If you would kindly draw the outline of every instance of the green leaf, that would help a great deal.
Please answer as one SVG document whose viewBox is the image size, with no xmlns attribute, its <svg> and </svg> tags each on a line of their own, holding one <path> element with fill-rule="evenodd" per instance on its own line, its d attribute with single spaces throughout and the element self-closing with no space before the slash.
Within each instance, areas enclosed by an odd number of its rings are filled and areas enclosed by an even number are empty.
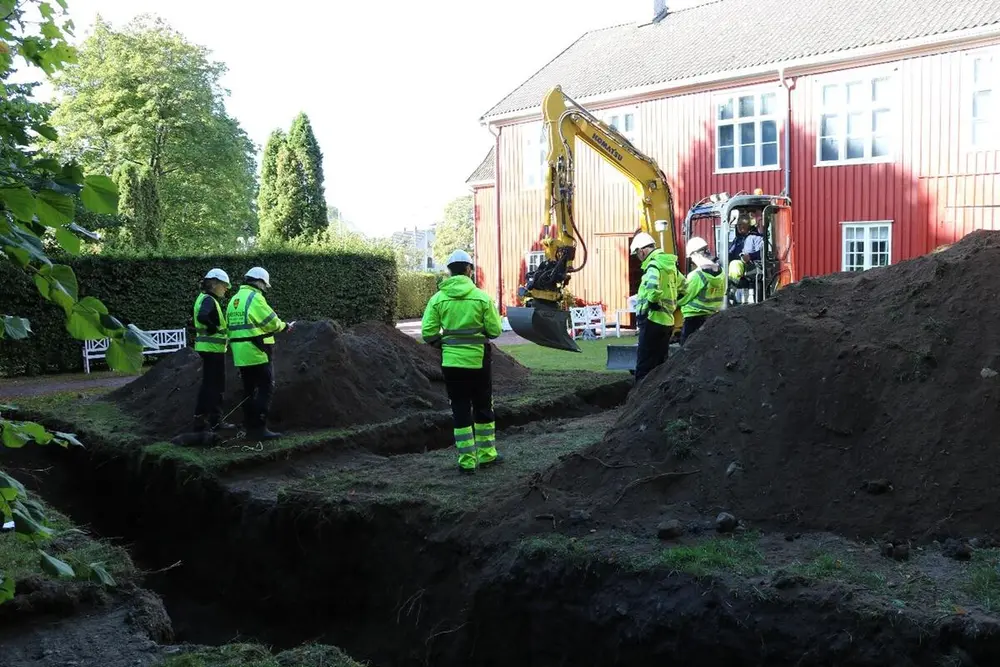
<svg viewBox="0 0 1000 667">
<path fill-rule="evenodd" d="M 36 214 L 40 222 L 50 227 L 54 227 L 71 222 L 75 212 L 73 201 L 69 196 L 59 194 L 51 190 L 41 190 L 36 197 L 37 203 Z"/>
<path fill-rule="evenodd" d="M 72 255 L 79 255 L 81 248 L 81 240 L 73 232 L 66 228 L 60 228 L 56 230 L 56 238 L 61 247 L 68 253 Z"/>
<path fill-rule="evenodd" d="M 24 510 L 28 515 L 36 521 L 44 525 L 46 518 L 43 506 L 37 501 L 30 498 L 21 497 L 17 502 L 17 506 Z"/>
<path fill-rule="evenodd" d="M 98 299 L 96 297 L 88 296 L 79 301 L 79 307 L 101 315 L 107 315 L 109 311 L 105 305 Z"/>
<path fill-rule="evenodd" d="M 100 323 L 103 328 L 111 332 L 123 330 L 126 328 L 117 318 L 108 314 L 102 314 L 100 317 Z"/>
<path fill-rule="evenodd" d="M 70 315 L 77 300 L 78 286 L 75 275 L 70 267 L 65 265 L 53 265 L 41 268 L 34 278 L 37 288 L 43 297 L 58 304 Z"/>
<path fill-rule="evenodd" d="M 72 567 L 67 563 L 50 555 L 43 551 L 39 550 L 40 558 L 40 567 L 47 573 L 61 579 L 71 579 L 75 577 L 75 573 Z"/>
<path fill-rule="evenodd" d="M 16 5 L 17 0 L 0 0 L 0 15 L 5 17 L 9 15 L 13 12 Z"/>
<path fill-rule="evenodd" d="M 30 436 L 34 441 L 40 445 L 45 445 L 52 441 L 53 435 L 47 431 L 45 427 L 40 424 L 33 422 L 23 422 L 20 426 L 23 432 Z"/>
<path fill-rule="evenodd" d="M 52 537 L 52 530 L 34 519 L 25 509 L 15 504 L 12 514 L 15 525 L 15 532 L 21 535 L 45 538 Z"/>
<path fill-rule="evenodd" d="M 80 185 L 84 183 L 85 177 L 81 168 L 76 163 L 68 163 L 63 168 L 60 176 L 58 180 L 69 183 Z"/>
<path fill-rule="evenodd" d="M 70 224 L 67 228 L 78 236 L 82 236 L 93 241 L 100 241 L 101 237 L 99 234 L 84 228 L 74 222 Z"/>
<path fill-rule="evenodd" d="M 106 360 L 110 368 L 117 371 L 135 373 L 141 369 L 143 361 L 142 346 L 134 343 L 116 339 L 112 339 L 109 345 L 106 355 Z"/>
<path fill-rule="evenodd" d="M 89 210 L 95 213 L 112 214 L 118 213 L 118 191 L 114 182 L 106 176 L 93 174 L 85 177 L 84 186 L 81 196 L 84 206 Z"/>
<path fill-rule="evenodd" d="M 15 422 L 7 422 L 3 423 L 3 428 L 2 441 L 4 445 L 9 448 L 21 448 L 30 441 L 28 435 L 21 430 Z"/>
<path fill-rule="evenodd" d="M 0 470 L 0 495 L 2 495 L 3 499 L 9 502 L 14 500 L 18 497 L 24 497 L 26 493 L 24 486 L 20 482 Z"/>
<path fill-rule="evenodd" d="M 116 586 L 116 581 L 104 567 L 103 563 L 89 563 L 90 575 L 90 579 L 99 583 L 105 586 L 113 587 Z"/>
<path fill-rule="evenodd" d="M 32 128 L 40 135 L 47 139 L 55 142 L 58 138 L 58 133 L 54 128 L 49 125 L 40 123 L 32 126 Z M 48 23 L 43 26 L 43 32 L 46 26 L 52 26 L 58 33 L 58 28 L 55 27 L 54 24 Z"/>
<path fill-rule="evenodd" d="M 67 0 L 56 0 L 56 1 L 64 11 L 67 10 L 68 6 L 67 4 Z"/>
<path fill-rule="evenodd" d="M 79 303 L 74 305 L 66 323 L 66 329 L 74 339 L 85 341 L 90 340 L 100 340 L 108 337 L 100 323 L 100 315 L 84 308 L 83 309 Z"/>
<path fill-rule="evenodd" d="M 36 201 L 32 193 L 27 187 L 20 186 L 11 188 L 0 188 L 0 200 L 16 219 L 26 221 L 30 221 L 35 214 L 36 208 Z"/>
<path fill-rule="evenodd" d="M 51 158 L 45 158 L 35 161 L 34 166 L 39 169 L 54 173 L 60 173 L 62 169 L 62 166 L 59 161 Z"/>
<path fill-rule="evenodd" d="M 140 329 L 133 324 L 129 324 L 126 339 L 145 348 L 155 349 L 159 349 L 159 346 L 153 338 L 144 331 Z"/>
<path fill-rule="evenodd" d="M 26 338 L 32 332 L 29 320 L 22 317 L 3 315 L 3 332 L 9 339 L 18 340 Z"/>
<path fill-rule="evenodd" d="M 1 572 L 0 573 L 0 604 L 13 599 L 15 592 L 15 583 L 13 579 Z"/>
<path fill-rule="evenodd" d="M 57 439 L 62 440 L 71 445 L 83 448 L 84 446 L 77 438 L 75 433 L 59 432 L 58 431 L 53 434 Z"/>
</svg>

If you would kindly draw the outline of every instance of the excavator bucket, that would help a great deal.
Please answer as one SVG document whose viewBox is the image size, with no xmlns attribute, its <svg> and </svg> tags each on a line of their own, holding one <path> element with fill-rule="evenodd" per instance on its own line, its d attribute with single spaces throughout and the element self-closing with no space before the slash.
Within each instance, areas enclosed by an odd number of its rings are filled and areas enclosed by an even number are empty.
<svg viewBox="0 0 1000 667">
<path fill-rule="evenodd" d="M 607 359 L 606 368 L 609 370 L 627 370 L 634 371 L 637 363 L 637 354 L 638 344 L 630 345 L 609 345 L 607 348 Z"/>
<path fill-rule="evenodd" d="M 514 332 L 529 341 L 542 346 L 566 351 L 583 352 L 569 333 L 569 315 L 568 311 L 551 308 L 507 307 L 506 314 L 510 325 Z"/>
</svg>

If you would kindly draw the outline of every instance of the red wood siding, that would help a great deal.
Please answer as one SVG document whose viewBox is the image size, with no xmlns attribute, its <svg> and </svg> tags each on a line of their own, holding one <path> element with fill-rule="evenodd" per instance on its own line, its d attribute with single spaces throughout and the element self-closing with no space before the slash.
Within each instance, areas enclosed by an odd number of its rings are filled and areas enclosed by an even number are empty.
<svg viewBox="0 0 1000 667">
<path fill-rule="evenodd" d="M 979 228 L 1000 229 L 1000 151 L 968 151 L 971 106 L 970 57 L 964 52 L 954 52 L 906 60 L 872 69 L 877 72 L 892 71 L 896 78 L 896 136 L 892 163 L 816 167 L 821 91 L 825 81 L 852 74 L 851 70 L 796 78 L 789 98 L 778 83 L 730 90 L 774 90 L 777 94 L 781 118 L 788 99 L 791 103 L 792 190 L 795 278 L 839 271 L 842 265 L 842 223 L 892 220 L 892 262 L 923 254 Z M 780 127 L 779 170 L 715 174 L 714 100 L 717 90 L 641 102 L 637 108 L 638 147 L 659 162 L 673 191 L 678 226 L 690 205 L 711 193 L 762 190 L 779 193 L 784 185 L 784 143 L 790 133 Z M 624 306 L 629 291 L 627 245 L 640 220 L 637 198 L 628 181 L 582 144 L 578 148 L 576 221 L 589 252 L 587 266 L 570 282 L 570 292 L 590 303 L 602 303 L 609 312 Z M 522 155 L 527 132 L 538 127 L 532 124 L 505 126 L 500 138 L 501 235 L 503 305 L 513 304 L 525 270 L 525 254 L 537 246 L 544 219 L 542 191 L 525 188 Z M 482 261 L 484 274 L 496 276 L 496 264 Z"/>
<path fill-rule="evenodd" d="M 476 271 L 477 285 L 487 293 L 491 298 L 496 299 L 497 293 L 497 280 L 496 267 L 498 263 L 497 244 L 495 187 L 475 187 L 474 194 L 474 207 L 475 239 L 474 258 L 476 262 Z"/>
</svg>

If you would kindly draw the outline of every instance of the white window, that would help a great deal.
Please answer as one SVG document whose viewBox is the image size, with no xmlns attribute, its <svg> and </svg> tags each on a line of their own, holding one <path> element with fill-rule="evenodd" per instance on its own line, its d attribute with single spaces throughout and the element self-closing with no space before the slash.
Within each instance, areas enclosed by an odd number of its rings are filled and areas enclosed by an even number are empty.
<svg viewBox="0 0 1000 667">
<path fill-rule="evenodd" d="M 530 273 L 538 269 L 538 268 L 545 259 L 545 253 L 541 251 L 527 252 L 526 258 L 527 272 Z"/>
<path fill-rule="evenodd" d="M 842 224 L 843 271 L 864 271 L 872 268 L 889 265 L 891 261 L 891 222 L 887 221 L 860 223 L 851 222 Z"/>
<path fill-rule="evenodd" d="M 604 110 L 599 113 L 599 118 L 604 122 L 609 125 L 631 142 L 635 146 L 637 143 L 638 138 L 637 123 L 637 107 L 622 107 L 618 108 Z"/>
<path fill-rule="evenodd" d="M 821 94 L 820 129 L 818 139 L 818 164 L 834 164 L 864 162 L 882 162 L 891 160 L 897 121 L 895 110 L 894 78 L 888 76 L 867 76 L 822 85 Z"/>
<path fill-rule="evenodd" d="M 525 130 L 522 163 L 523 180 L 525 189 L 535 189 L 544 187 L 544 173 L 548 152 L 548 140 L 544 130 L 543 122 L 536 122 L 526 126 Z"/>
<path fill-rule="evenodd" d="M 1000 105 L 997 100 L 1000 87 L 1000 55 L 988 53 L 978 53 L 972 57 L 971 143 L 974 148 L 992 147 L 1000 141 Z"/>
<path fill-rule="evenodd" d="M 779 136 L 778 97 L 776 92 L 746 92 L 715 97 L 716 119 L 716 170 L 722 172 L 778 169 L 779 165 Z"/>
</svg>

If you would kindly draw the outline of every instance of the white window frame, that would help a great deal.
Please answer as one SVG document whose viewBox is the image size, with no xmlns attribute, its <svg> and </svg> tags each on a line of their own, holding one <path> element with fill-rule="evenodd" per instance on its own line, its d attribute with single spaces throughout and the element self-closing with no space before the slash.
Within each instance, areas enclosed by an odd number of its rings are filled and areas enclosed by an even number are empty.
<svg viewBox="0 0 1000 667">
<path fill-rule="evenodd" d="M 544 125 L 542 121 L 535 121 L 525 125 L 522 147 L 522 187 L 527 190 L 536 190 L 544 188 L 545 174 L 545 168 L 548 152 L 548 141 L 544 131 Z"/>
<path fill-rule="evenodd" d="M 965 70 L 965 78 L 968 92 L 963 95 L 963 117 L 965 121 L 964 142 L 968 150 L 973 151 L 995 150 L 1000 147 L 1000 47 L 966 52 L 968 59 Z M 992 109 L 981 118 L 977 118 L 977 98 L 985 92 L 989 94 Z M 986 79 L 982 81 L 976 81 L 977 61 L 987 61 Z M 976 122 L 985 124 L 992 132 L 976 142 Z"/>
<path fill-rule="evenodd" d="M 626 138 L 630 142 L 638 148 L 639 135 L 639 105 L 628 105 L 611 108 L 603 109 L 597 112 L 596 116 L 606 124 L 612 127 Z M 628 122 L 625 118 L 631 115 L 631 129 L 627 129 Z"/>
<path fill-rule="evenodd" d="M 863 230 L 865 247 L 861 252 L 864 254 L 864 261 L 861 267 L 861 271 L 866 271 L 884 265 L 872 263 L 873 255 L 871 233 L 873 229 L 888 228 L 888 233 L 885 253 L 887 257 L 887 266 L 893 264 L 893 246 L 892 242 L 893 232 L 893 220 L 881 220 L 879 221 L 849 221 L 841 222 L 841 271 L 846 272 L 850 271 L 848 258 L 850 253 L 848 247 L 848 230 Z"/>
<path fill-rule="evenodd" d="M 864 164 L 879 164 L 895 162 L 898 154 L 901 134 L 901 107 L 900 84 L 897 68 L 878 67 L 834 74 L 821 78 L 816 87 L 816 144 L 815 167 L 831 167 Z M 841 123 L 836 139 L 840 142 L 838 149 L 838 160 L 823 160 L 823 140 L 828 137 L 824 135 L 824 120 L 826 116 L 839 116 Z M 874 113 L 886 113 L 889 127 L 882 136 L 888 141 L 888 155 L 872 157 L 874 139 Z M 866 114 L 869 130 L 849 136 L 848 117 L 853 114 Z M 864 157 L 846 158 L 849 140 L 863 137 L 865 141 Z M 849 105 L 847 89 L 852 84 L 861 86 L 860 90 L 867 91 L 865 102 L 854 106 Z M 874 102 L 874 80 L 887 80 L 886 98 L 880 102 Z M 840 87 L 840 103 L 825 104 L 825 92 L 828 87 Z"/>
<path fill-rule="evenodd" d="M 529 273 L 534 270 L 537 269 L 540 264 L 545 261 L 545 255 L 544 251 L 532 251 L 525 254 L 526 273 Z M 535 265 L 533 270 L 532 266 L 532 260 L 537 258 L 537 262 Z"/>
<path fill-rule="evenodd" d="M 714 173 L 719 174 L 777 171 L 781 169 L 783 129 L 783 115 L 780 109 L 785 100 L 783 91 L 772 86 L 728 91 L 714 95 L 712 99 L 712 110 L 714 126 L 713 147 Z M 754 164 L 750 166 L 743 166 L 742 158 L 741 125 L 754 123 Z M 723 148 L 721 134 L 724 127 L 733 127 L 733 167 L 725 168 L 721 166 L 721 152 Z M 774 165 L 762 165 L 764 143 L 775 143 L 776 161 Z M 740 116 L 741 98 L 754 97 L 754 115 Z M 775 142 L 763 142 L 762 123 L 773 122 L 775 126 Z M 763 98 L 767 95 L 775 96 L 771 113 L 763 114 Z M 731 105 L 732 115 L 727 119 L 720 118 L 720 107 L 727 104 Z"/>
</svg>

